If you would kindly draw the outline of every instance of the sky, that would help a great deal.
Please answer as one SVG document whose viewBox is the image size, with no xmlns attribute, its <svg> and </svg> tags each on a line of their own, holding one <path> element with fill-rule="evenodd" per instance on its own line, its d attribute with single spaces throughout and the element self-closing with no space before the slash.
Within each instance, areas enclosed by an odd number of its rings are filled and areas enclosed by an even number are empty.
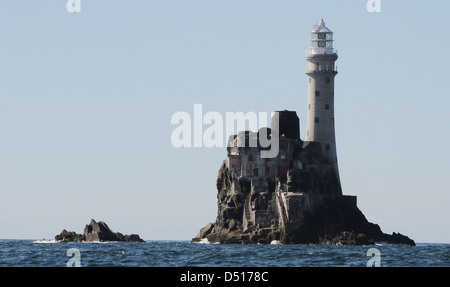
<svg viewBox="0 0 450 287">
<path fill-rule="evenodd" d="M 203 114 L 212 111 L 224 116 L 228 112 L 269 112 L 286 109 L 296 111 L 300 119 L 300 135 L 305 139 L 307 98 L 307 84 L 305 52 L 310 44 L 310 32 L 322 17 L 334 34 L 338 73 L 335 82 L 335 122 L 340 175 L 344 194 L 358 196 L 358 206 L 369 221 L 379 224 L 384 233 L 400 232 L 419 242 L 450 243 L 450 127 L 450 95 L 448 91 L 450 34 L 447 30 L 450 1 L 381 1 L 381 12 L 370 13 L 366 8 L 367 0 L 324 1 L 224 0 L 169 1 L 155 0 L 129 1 L 81 0 L 81 12 L 68 13 L 65 0 L 3 0 L 0 6 L 0 239 L 51 239 L 63 229 L 81 233 L 92 217 L 106 222 L 112 230 L 127 234 L 136 233 L 146 240 L 190 240 L 209 222 L 214 222 L 217 214 L 216 177 L 227 150 L 223 147 L 175 148 L 171 141 L 171 133 L 176 127 L 170 120 L 176 112 L 182 111 L 194 116 L 194 104 L 202 104 Z"/>
</svg>

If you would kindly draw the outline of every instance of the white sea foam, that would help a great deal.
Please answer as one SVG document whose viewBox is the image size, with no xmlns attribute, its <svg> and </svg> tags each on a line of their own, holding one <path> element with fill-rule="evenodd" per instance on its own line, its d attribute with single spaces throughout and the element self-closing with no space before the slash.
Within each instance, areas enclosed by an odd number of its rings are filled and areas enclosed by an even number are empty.
<svg viewBox="0 0 450 287">
<path fill-rule="evenodd" d="M 58 241 L 53 240 L 55 239 L 51 240 L 41 239 L 43 240 L 37 240 L 32 242 L 35 243 L 58 243 Z"/>
<path fill-rule="evenodd" d="M 207 238 L 203 238 L 198 241 L 194 243 L 206 244 L 209 244 L 210 243 Z"/>
<path fill-rule="evenodd" d="M 274 240 L 269 243 L 271 244 L 281 244 L 279 240 Z"/>
</svg>

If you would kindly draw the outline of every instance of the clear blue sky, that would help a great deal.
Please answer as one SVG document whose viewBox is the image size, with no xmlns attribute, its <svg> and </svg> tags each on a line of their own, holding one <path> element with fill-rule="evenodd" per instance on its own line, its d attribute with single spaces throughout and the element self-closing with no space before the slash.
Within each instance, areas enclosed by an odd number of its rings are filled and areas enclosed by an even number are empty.
<svg viewBox="0 0 450 287">
<path fill-rule="evenodd" d="M 224 148 L 202 148 L 176 149 L 171 144 L 171 116 L 179 110 L 193 114 L 193 104 L 202 104 L 204 112 L 269 112 L 282 109 L 296 110 L 301 120 L 301 136 L 305 137 L 307 95 L 307 85 L 305 52 L 313 26 L 323 17 L 328 27 L 335 32 L 335 46 L 339 54 L 335 96 L 337 146 L 343 193 L 358 196 L 358 206 L 370 221 L 379 224 L 384 232 L 401 232 L 420 242 L 450 242 L 450 134 L 449 91 L 450 37 L 448 19 L 450 1 L 382 1 L 381 13 L 367 13 L 366 0 L 328 1 L 212 1 L 208 0 L 168 1 L 131 1 L 81 0 L 82 13 L 67 13 L 65 1 L 8 0 L 0 4 L 0 238 L 52 238 L 64 228 L 80 233 L 91 218 L 106 221 L 113 230 L 125 233 L 138 233 L 145 239 L 191 239 L 207 223 L 215 220 L 217 211 L 215 181 L 222 161 L 227 156 Z"/>
</svg>

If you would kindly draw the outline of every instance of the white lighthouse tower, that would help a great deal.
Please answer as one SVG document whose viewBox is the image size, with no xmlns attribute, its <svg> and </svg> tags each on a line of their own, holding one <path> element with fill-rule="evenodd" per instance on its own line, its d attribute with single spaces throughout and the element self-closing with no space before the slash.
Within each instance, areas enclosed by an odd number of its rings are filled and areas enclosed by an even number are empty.
<svg viewBox="0 0 450 287">
<path fill-rule="evenodd" d="M 306 141 L 311 141 L 320 142 L 325 160 L 335 168 L 337 178 L 339 182 L 339 177 L 336 146 L 335 133 L 334 102 L 334 80 L 337 73 L 335 62 L 338 59 L 337 52 L 333 47 L 333 32 L 326 27 L 323 18 L 311 33 L 311 47 L 306 54 L 306 58 L 308 65 L 306 72 L 308 76 L 308 100 Z"/>
</svg>

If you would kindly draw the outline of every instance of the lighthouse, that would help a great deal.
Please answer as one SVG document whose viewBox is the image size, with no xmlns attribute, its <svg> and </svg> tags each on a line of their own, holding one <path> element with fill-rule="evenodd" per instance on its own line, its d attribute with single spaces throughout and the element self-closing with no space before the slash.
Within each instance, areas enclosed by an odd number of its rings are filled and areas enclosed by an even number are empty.
<svg viewBox="0 0 450 287">
<path fill-rule="evenodd" d="M 311 33 L 311 46 L 306 53 L 306 59 L 308 63 L 306 74 L 308 77 L 308 97 L 307 118 L 306 141 L 320 142 L 325 162 L 331 164 L 334 168 L 339 182 L 339 177 L 335 133 L 334 98 L 334 79 L 338 72 L 336 68 L 335 63 L 338 57 L 337 52 L 333 47 L 333 32 L 327 27 L 322 19 Z"/>
</svg>

